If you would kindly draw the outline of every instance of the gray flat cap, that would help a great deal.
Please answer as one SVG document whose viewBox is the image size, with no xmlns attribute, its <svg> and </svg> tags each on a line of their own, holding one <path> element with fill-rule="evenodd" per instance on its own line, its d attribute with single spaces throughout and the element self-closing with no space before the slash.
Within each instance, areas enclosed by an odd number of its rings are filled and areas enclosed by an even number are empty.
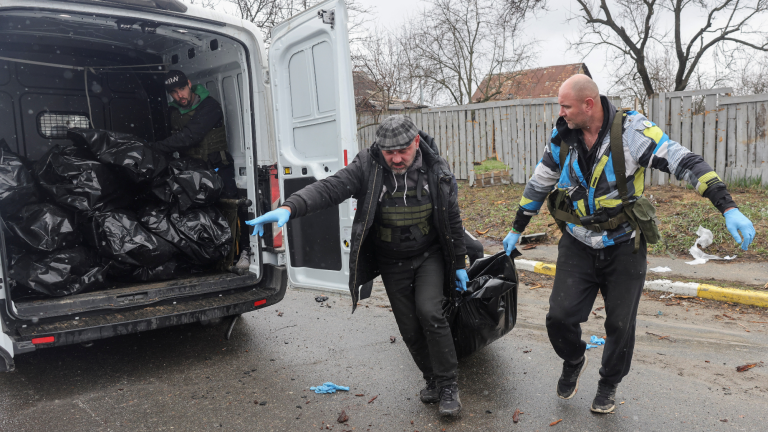
<svg viewBox="0 0 768 432">
<path fill-rule="evenodd" d="M 394 115 L 382 121 L 376 132 L 376 142 L 381 150 L 395 150 L 407 148 L 420 131 L 409 117 L 402 115 Z"/>
</svg>

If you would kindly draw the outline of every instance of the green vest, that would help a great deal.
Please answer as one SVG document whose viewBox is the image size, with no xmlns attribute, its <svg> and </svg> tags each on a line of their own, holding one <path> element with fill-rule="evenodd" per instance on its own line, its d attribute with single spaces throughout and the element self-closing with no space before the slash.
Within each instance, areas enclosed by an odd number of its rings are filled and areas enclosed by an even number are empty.
<svg viewBox="0 0 768 432">
<path fill-rule="evenodd" d="M 377 245 L 396 250 L 412 250 L 433 243 L 436 232 L 432 226 L 432 217 L 433 207 L 430 194 L 423 186 L 423 174 L 421 174 L 416 190 L 409 190 L 405 194 L 401 191 L 393 193 L 387 191 L 382 198 L 377 209 L 374 221 Z"/>
<path fill-rule="evenodd" d="M 225 154 L 228 149 L 225 125 L 220 127 L 211 129 L 199 144 L 186 150 L 179 151 L 180 156 L 185 157 L 192 157 L 208 161 L 208 154 L 216 152 L 222 152 L 222 160 L 227 161 Z M 177 109 L 171 111 L 171 123 L 173 132 L 175 133 L 183 129 L 186 124 L 191 120 L 195 113 L 194 109 L 183 114 Z"/>
</svg>

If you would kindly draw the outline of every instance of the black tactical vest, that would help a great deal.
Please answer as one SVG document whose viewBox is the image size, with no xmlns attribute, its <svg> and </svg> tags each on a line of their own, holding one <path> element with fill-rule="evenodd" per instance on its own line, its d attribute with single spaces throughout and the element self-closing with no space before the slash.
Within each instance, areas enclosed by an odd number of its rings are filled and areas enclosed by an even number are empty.
<svg viewBox="0 0 768 432">
<path fill-rule="evenodd" d="M 374 221 L 376 247 L 398 251 L 411 251 L 418 252 L 429 247 L 436 241 L 436 231 L 432 226 L 432 214 L 433 210 L 430 193 L 425 189 L 426 183 L 426 174 L 420 171 L 416 189 L 406 191 L 386 192 L 379 203 Z"/>
<path fill-rule="evenodd" d="M 216 152 L 221 152 L 222 160 L 227 161 L 226 153 L 228 149 L 226 131 L 222 121 L 222 125 L 214 128 L 209 131 L 198 145 L 179 152 L 181 157 L 192 157 L 208 161 L 208 154 Z M 180 131 L 191 120 L 195 113 L 194 109 L 182 115 L 178 109 L 171 110 L 171 111 L 171 124 L 174 132 Z"/>
</svg>

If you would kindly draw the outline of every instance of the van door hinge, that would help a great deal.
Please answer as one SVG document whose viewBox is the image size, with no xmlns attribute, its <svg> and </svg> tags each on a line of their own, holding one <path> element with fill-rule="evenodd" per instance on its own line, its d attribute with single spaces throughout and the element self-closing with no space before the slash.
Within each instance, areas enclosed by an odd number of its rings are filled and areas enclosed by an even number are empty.
<svg viewBox="0 0 768 432">
<path fill-rule="evenodd" d="M 330 24 L 332 29 L 334 28 L 335 22 L 335 10 L 325 11 L 327 10 L 322 10 L 318 11 L 318 18 L 322 19 L 323 24 Z"/>
</svg>

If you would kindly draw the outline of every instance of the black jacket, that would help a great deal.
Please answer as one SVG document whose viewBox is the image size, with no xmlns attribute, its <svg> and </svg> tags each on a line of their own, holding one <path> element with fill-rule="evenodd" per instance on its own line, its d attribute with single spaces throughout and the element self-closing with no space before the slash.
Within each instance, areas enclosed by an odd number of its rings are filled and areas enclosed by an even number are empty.
<svg viewBox="0 0 768 432">
<path fill-rule="evenodd" d="M 377 264 L 373 236 L 369 236 L 383 187 L 383 173 L 390 170 L 375 143 L 371 148 L 360 151 L 352 162 L 332 176 L 312 184 L 293 194 L 284 203 L 291 208 L 291 219 L 313 213 L 341 203 L 351 197 L 358 199 L 358 208 L 353 221 L 351 245 L 349 289 L 353 300 L 353 313 L 358 301 L 370 297 L 373 279 L 380 274 Z M 455 286 L 455 270 L 465 268 L 466 248 L 464 242 L 464 233 L 453 176 L 447 162 L 439 156 L 439 151 L 432 137 L 420 131 L 423 167 L 426 171 L 433 207 L 433 226 L 437 228 L 445 264 L 445 292 L 448 297 Z"/>
<path fill-rule="evenodd" d="M 222 127 L 224 123 L 223 111 L 220 103 L 210 96 L 203 99 L 195 109 L 193 117 L 182 128 L 172 124 L 174 132 L 171 136 L 163 140 L 155 142 L 153 147 L 165 152 L 172 153 L 178 151 L 183 151 L 198 145 L 212 129 Z M 178 108 L 171 106 L 170 110 L 178 110 Z"/>
</svg>

